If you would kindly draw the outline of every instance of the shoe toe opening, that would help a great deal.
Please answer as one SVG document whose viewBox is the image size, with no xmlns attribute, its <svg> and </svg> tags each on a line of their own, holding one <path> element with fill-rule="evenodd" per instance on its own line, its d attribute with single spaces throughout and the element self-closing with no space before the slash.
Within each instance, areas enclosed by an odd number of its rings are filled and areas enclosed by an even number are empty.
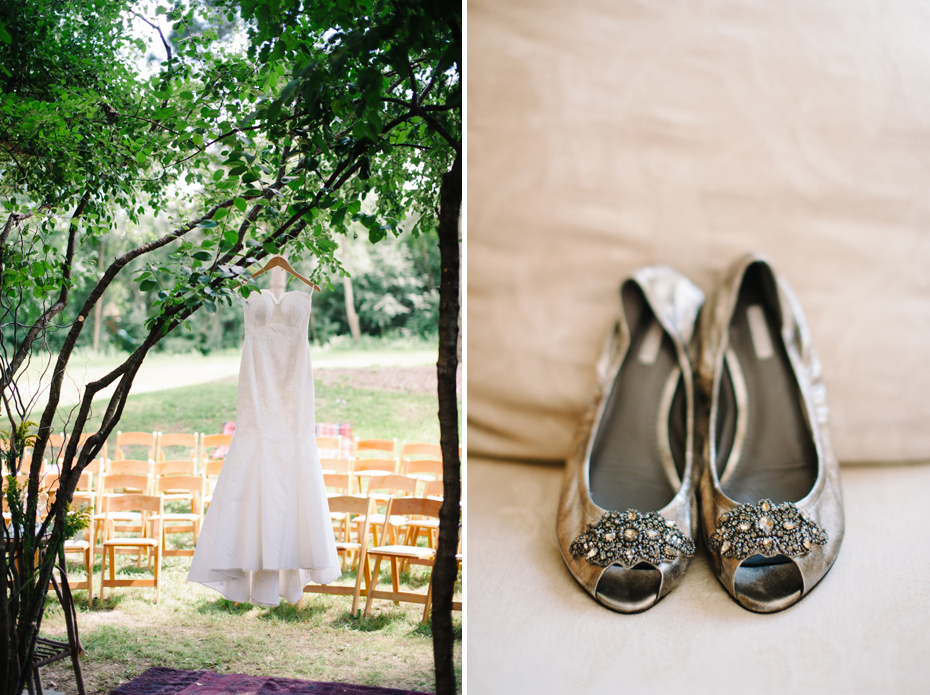
<svg viewBox="0 0 930 695">
<path fill-rule="evenodd" d="M 769 558 L 759 555 L 755 555 L 742 562 L 734 577 L 735 595 L 740 604 L 749 610 L 762 613 L 776 612 L 789 607 L 801 599 L 803 592 L 803 578 L 797 565 L 788 556 L 780 555 Z"/>
<path fill-rule="evenodd" d="M 658 569 L 643 561 L 629 570 L 619 565 L 611 565 L 602 574 L 596 588 L 596 597 L 599 602 L 615 611 L 623 613 L 635 613 L 643 611 L 655 604 L 658 599 L 661 587 L 662 576 Z"/>
</svg>

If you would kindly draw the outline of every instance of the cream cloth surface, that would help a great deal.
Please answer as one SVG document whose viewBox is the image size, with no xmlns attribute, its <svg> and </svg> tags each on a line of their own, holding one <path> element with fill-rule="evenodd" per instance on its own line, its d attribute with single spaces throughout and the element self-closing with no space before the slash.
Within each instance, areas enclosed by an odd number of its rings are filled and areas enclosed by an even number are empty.
<svg viewBox="0 0 930 695">
<path fill-rule="evenodd" d="M 467 691 L 487 695 L 519 693 L 591 695 L 616 692 L 685 695 L 816 693 L 922 695 L 930 682 L 930 660 L 926 659 L 930 630 L 930 551 L 925 540 L 930 534 L 930 517 L 927 513 L 930 465 L 853 467 L 842 470 L 847 526 L 843 547 L 835 566 L 809 596 L 784 612 L 768 615 L 751 614 L 735 603 L 715 578 L 703 548 L 699 549 L 681 585 L 652 609 L 637 615 L 618 615 L 596 603 L 572 578 L 561 558 L 555 536 L 555 516 L 562 477 L 561 467 L 469 459 L 467 549 L 468 588 Z"/>
<path fill-rule="evenodd" d="M 930 459 L 930 148 L 930 5 L 910 2 L 722 0 L 714 3 L 601 0 L 573 4 L 554 0 L 472 1 L 468 3 L 468 431 L 470 452 L 505 457 L 564 460 L 578 419 L 591 395 L 599 349 L 616 312 L 619 283 L 641 265 L 664 261 L 688 275 L 706 291 L 712 287 L 715 272 L 746 251 L 763 251 L 794 286 L 810 322 L 828 390 L 837 455 L 842 462 Z"/>
</svg>

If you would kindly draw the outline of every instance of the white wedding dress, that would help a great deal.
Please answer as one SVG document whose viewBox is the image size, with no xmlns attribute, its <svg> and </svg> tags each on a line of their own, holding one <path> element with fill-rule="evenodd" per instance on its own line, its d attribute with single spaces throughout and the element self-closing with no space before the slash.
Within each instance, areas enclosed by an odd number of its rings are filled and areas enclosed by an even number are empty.
<svg viewBox="0 0 930 695">
<path fill-rule="evenodd" d="M 309 581 L 324 584 L 334 581 L 341 573 L 315 438 L 314 388 L 307 334 L 312 298 L 302 292 L 286 292 L 279 302 L 269 290 L 251 294 L 245 305 L 245 338 L 239 373 L 236 428 L 199 537 L 188 579 L 216 590 L 232 601 L 277 607 L 280 596 L 295 604 Z"/>
</svg>

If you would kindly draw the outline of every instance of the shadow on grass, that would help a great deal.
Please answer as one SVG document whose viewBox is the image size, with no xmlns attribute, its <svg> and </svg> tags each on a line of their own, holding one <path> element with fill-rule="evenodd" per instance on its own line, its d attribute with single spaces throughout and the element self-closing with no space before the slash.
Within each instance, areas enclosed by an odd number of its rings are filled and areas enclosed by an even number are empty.
<svg viewBox="0 0 930 695">
<path fill-rule="evenodd" d="M 89 608 L 90 610 L 101 611 L 111 611 L 119 607 L 123 602 L 127 595 L 111 588 L 110 587 L 107 597 L 101 601 L 100 595 L 95 595 L 93 603 Z"/>
<path fill-rule="evenodd" d="M 213 601 L 203 601 L 197 608 L 198 613 L 203 615 L 220 613 L 236 615 L 243 615 L 251 611 L 257 607 L 250 603 L 236 603 L 224 598 L 220 598 Z"/>
<path fill-rule="evenodd" d="M 411 634 L 432 639 L 432 613 L 431 613 L 426 623 L 419 623 L 411 632 Z M 453 639 L 461 642 L 463 633 L 462 625 L 461 621 L 457 621 L 453 620 Z"/>
<path fill-rule="evenodd" d="M 331 627 L 343 628 L 358 632 L 377 632 L 388 628 L 397 623 L 407 623 L 407 617 L 405 613 L 397 609 L 385 612 L 380 612 L 367 618 L 361 615 L 363 609 L 360 608 L 358 615 L 352 615 L 346 611 L 330 623 Z"/>
<path fill-rule="evenodd" d="M 303 601 L 298 604 L 289 604 L 282 601 L 279 606 L 264 610 L 258 617 L 260 620 L 271 621 L 278 621 L 292 623 L 305 623 L 313 621 L 326 613 L 328 609 L 327 606 L 310 603 Z"/>
</svg>

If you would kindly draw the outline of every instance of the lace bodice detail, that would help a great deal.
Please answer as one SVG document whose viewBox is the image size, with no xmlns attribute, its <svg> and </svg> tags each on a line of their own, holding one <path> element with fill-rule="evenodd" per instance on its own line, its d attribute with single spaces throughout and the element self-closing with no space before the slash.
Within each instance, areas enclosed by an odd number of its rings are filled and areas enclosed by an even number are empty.
<svg viewBox="0 0 930 695">
<path fill-rule="evenodd" d="M 260 292 L 251 294 L 246 303 L 245 315 L 247 323 L 247 338 L 250 330 L 254 331 L 266 326 L 279 325 L 294 328 L 307 328 L 312 304 L 311 296 L 294 290 L 286 293 L 278 301 L 269 290 L 261 290 Z"/>
</svg>

